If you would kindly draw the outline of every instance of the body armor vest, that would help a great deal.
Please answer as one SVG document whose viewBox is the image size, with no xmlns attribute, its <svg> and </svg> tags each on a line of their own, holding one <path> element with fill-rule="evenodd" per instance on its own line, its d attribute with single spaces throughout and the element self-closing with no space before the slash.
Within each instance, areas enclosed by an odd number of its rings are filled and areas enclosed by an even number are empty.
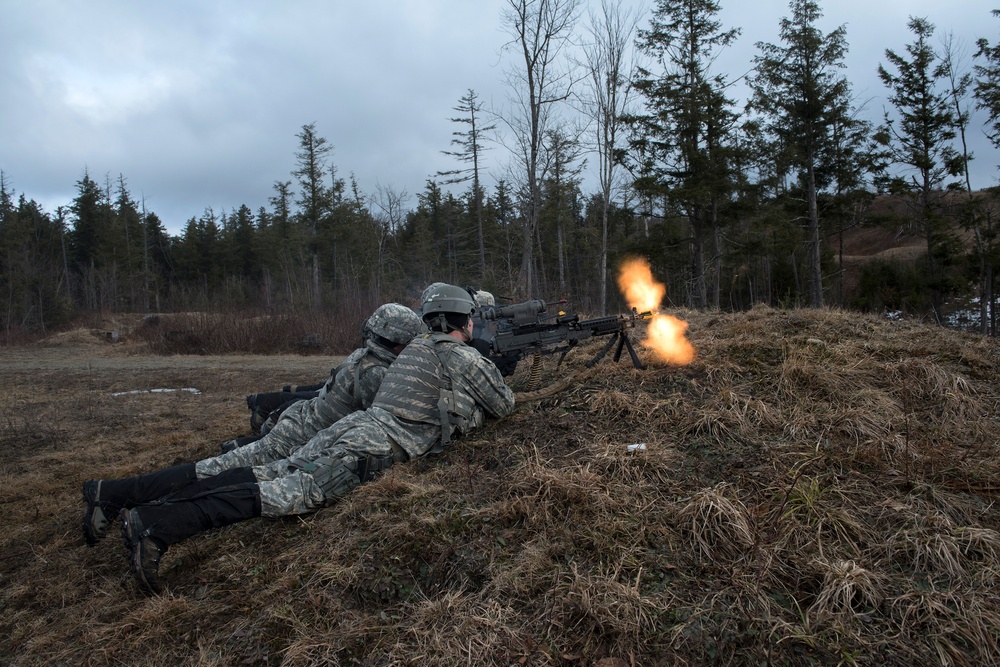
<svg viewBox="0 0 1000 667">
<path fill-rule="evenodd" d="M 372 406 L 383 409 L 399 419 L 440 425 L 442 429 L 442 445 L 447 445 L 450 440 L 452 426 L 463 432 L 473 417 L 476 407 L 473 397 L 464 391 L 455 391 L 452 381 L 452 373 L 449 367 L 450 348 L 464 344 L 450 336 L 440 333 L 433 333 L 413 339 L 387 371 Z M 439 445 L 431 451 L 441 451 Z"/>
</svg>

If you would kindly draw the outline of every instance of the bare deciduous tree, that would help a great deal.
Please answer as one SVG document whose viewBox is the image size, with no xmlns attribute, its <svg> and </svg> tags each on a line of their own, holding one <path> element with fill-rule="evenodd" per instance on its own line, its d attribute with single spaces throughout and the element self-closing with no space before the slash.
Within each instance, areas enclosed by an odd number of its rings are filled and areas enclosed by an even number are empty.
<svg viewBox="0 0 1000 667">
<path fill-rule="evenodd" d="M 542 140 L 551 124 L 553 106 L 569 98 L 572 80 L 568 70 L 560 66 L 562 48 L 567 44 L 577 17 L 580 0 L 510 0 L 502 15 L 502 23 L 513 38 L 508 47 L 518 49 L 523 59 L 523 68 L 513 68 L 508 73 L 512 109 L 502 117 L 511 131 L 513 144 L 512 149 L 524 170 L 526 204 L 521 263 L 517 282 L 519 289 L 528 295 L 536 290 L 537 282 L 534 272 L 533 243 L 537 229 L 541 204 Z"/>
<path fill-rule="evenodd" d="M 375 195 L 370 201 L 374 208 L 371 218 L 377 254 L 374 290 L 378 301 L 381 301 L 384 274 L 389 255 L 387 251 L 388 245 L 397 234 L 402 225 L 406 215 L 405 207 L 409 196 L 405 190 L 397 190 L 390 186 L 377 185 Z"/>
<path fill-rule="evenodd" d="M 606 314 L 607 288 L 608 218 L 615 181 L 617 161 L 615 155 L 624 123 L 622 119 L 628 108 L 632 90 L 631 77 L 630 48 L 639 17 L 623 7 L 620 1 L 602 0 L 600 14 L 590 12 L 588 29 L 591 40 L 583 46 L 589 85 L 583 100 L 583 108 L 594 125 L 594 150 L 597 155 L 598 174 L 601 200 L 601 234 L 599 268 L 600 277 L 599 304 L 601 314 Z"/>
</svg>

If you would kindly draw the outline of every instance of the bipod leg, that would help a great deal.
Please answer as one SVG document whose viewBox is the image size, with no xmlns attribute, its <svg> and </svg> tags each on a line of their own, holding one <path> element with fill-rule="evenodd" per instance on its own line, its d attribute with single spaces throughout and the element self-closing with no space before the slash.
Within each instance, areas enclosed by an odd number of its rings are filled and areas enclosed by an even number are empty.
<svg viewBox="0 0 1000 667">
<path fill-rule="evenodd" d="M 619 338 L 618 343 L 613 359 L 615 363 L 619 362 L 623 348 L 628 338 L 622 333 Z M 618 336 L 618 334 L 615 335 Z"/>
<path fill-rule="evenodd" d="M 596 356 L 584 365 L 588 368 L 591 368 L 602 359 L 603 359 L 612 346 L 616 341 L 621 332 L 617 332 L 610 338 L 603 348 Z"/>
<path fill-rule="evenodd" d="M 639 359 L 632 343 L 630 339 L 626 333 L 622 332 L 622 339 L 627 348 L 634 366 L 637 369 L 646 369 Z M 619 351 L 620 353 L 621 346 L 620 345 Z M 616 359 L 617 361 L 617 354 Z"/>
</svg>

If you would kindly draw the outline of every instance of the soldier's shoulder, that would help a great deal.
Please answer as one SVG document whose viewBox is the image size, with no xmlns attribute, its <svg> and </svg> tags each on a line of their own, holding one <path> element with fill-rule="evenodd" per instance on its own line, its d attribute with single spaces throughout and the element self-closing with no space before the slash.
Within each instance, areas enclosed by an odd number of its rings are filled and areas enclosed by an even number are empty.
<svg viewBox="0 0 1000 667">
<path fill-rule="evenodd" d="M 366 355 L 366 347 L 361 347 L 354 350 L 348 355 L 343 363 L 346 364 L 355 364 Z"/>
<path fill-rule="evenodd" d="M 465 344 L 460 343 L 449 347 L 449 352 L 463 363 L 470 364 L 478 364 L 486 360 L 477 349 Z"/>
</svg>

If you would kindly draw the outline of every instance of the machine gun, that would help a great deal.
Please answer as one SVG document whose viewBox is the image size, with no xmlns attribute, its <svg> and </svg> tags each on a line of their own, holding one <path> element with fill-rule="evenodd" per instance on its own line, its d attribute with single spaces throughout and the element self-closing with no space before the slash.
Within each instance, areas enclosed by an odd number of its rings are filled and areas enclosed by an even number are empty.
<svg viewBox="0 0 1000 667">
<path fill-rule="evenodd" d="M 479 309 L 474 316 L 473 346 L 494 362 L 504 376 L 513 374 L 518 361 L 534 354 L 546 355 L 559 354 L 560 365 L 567 353 L 581 341 L 596 336 L 611 336 L 603 348 L 585 365 L 589 368 L 601 360 L 617 341 L 614 361 L 618 361 L 626 348 L 635 368 L 644 368 L 637 355 L 627 331 L 653 315 L 650 311 L 639 313 L 634 309 L 628 315 L 614 315 L 590 319 L 580 319 L 579 315 L 561 310 L 551 314 L 548 307 L 567 303 L 562 301 L 549 304 L 540 300 L 529 301 L 503 306 L 485 306 Z"/>
</svg>

